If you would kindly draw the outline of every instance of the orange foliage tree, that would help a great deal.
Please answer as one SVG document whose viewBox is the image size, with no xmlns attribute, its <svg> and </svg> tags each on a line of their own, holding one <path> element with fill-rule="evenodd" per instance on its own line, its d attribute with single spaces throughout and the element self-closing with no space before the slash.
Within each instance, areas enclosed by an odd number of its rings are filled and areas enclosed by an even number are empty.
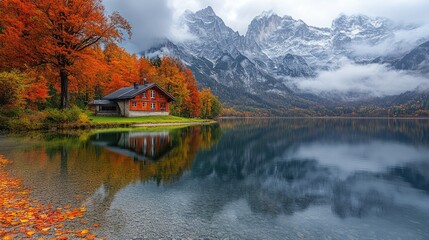
<svg viewBox="0 0 429 240">
<path fill-rule="evenodd" d="M 116 90 L 121 87 L 129 86 L 138 81 L 140 74 L 139 68 L 139 64 L 137 56 L 130 54 L 124 49 L 119 47 L 115 44 L 110 44 L 106 46 L 104 51 L 105 59 L 109 73 L 106 84 L 103 85 L 103 91 L 105 94 Z"/>
<path fill-rule="evenodd" d="M 158 68 L 156 66 L 157 74 L 151 79 L 157 83 L 168 91 L 174 96 L 176 100 L 171 110 L 173 114 L 186 117 L 199 117 L 201 105 L 197 82 L 190 69 L 185 67 L 180 60 L 168 57 L 161 58 Z"/>
<path fill-rule="evenodd" d="M 198 90 L 198 86 L 195 78 L 192 73 L 190 69 L 185 69 L 184 72 L 185 77 L 189 91 L 189 101 L 186 103 L 185 108 L 188 113 L 189 116 L 194 117 L 198 117 L 200 116 L 201 106 L 200 97 L 200 93 Z"/>
<path fill-rule="evenodd" d="M 34 67 L 47 64 L 51 65 L 59 77 L 61 89 L 61 103 L 60 108 L 66 108 L 68 104 L 68 87 L 69 76 L 73 74 L 73 66 L 86 55 L 91 54 L 89 48 L 102 42 L 117 42 L 123 40 L 124 30 L 131 36 L 131 28 L 128 22 L 116 12 L 108 17 L 105 16 L 104 8 L 100 0 L 1 0 L 0 5 L 0 25 L 2 29 L 0 36 L 0 57 L 3 67 L 22 69 L 29 66 Z"/>
<path fill-rule="evenodd" d="M 72 102 L 76 103 L 80 100 L 85 105 L 93 99 L 102 95 L 102 87 L 106 84 L 107 80 L 110 75 L 108 67 L 105 62 L 105 56 L 103 50 L 100 46 L 93 46 L 87 50 L 89 54 L 86 55 L 74 64 L 71 71 L 73 73 L 70 77 L 70 89 L 69 89 L 71 101 Z M 59 84 L 55 87 L 59 90 Z"/>
</svg>

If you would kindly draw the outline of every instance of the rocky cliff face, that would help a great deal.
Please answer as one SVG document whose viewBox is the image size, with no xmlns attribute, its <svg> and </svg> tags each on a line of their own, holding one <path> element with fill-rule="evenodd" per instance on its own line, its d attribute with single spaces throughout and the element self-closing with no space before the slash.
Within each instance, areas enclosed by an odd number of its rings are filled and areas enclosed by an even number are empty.
<svg viewBox="0 0 429 240">
<path fill-rule="evenodd" d="M 429 41 L 422 44 L 411 51 L 398 61 L 394 64 L 396 69 L 405 70 L 410 70 L 417 71 L 425 73 L 429 73 Z"/>
</svg>

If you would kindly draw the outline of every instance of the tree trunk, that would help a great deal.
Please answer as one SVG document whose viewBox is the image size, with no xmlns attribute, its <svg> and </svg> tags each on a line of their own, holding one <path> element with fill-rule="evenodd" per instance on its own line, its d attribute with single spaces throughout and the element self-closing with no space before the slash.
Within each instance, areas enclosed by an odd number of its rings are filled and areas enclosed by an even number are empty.
<svg viewBox="0 0 429 240">
<path fill-rule="evenodd" d="M 66 70 L 65 69 L 61 69 L 60 71 L 61 85 L 61 102 L 60 109 L 64 109 L 68 108 L 68 74 Z"/>
</svg>

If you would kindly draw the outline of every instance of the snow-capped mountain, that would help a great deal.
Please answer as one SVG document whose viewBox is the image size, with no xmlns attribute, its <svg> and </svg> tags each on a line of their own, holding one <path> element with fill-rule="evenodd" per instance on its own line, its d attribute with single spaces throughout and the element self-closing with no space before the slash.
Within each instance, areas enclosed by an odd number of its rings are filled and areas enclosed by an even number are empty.
<svg viewBox="0 0 429 240">
<path fill-rule="evenodd" d="M 181 18 L 181 24 L 185 25 L 191 35 L 196 38 L 183 42 L 179 45 L 194 56 L 203 56 L 207 59 L 213 62 L 223 55 L 223 52 L 227 52 L 233 55 L 234 57 L 239 53 L 236 48 L 236 43 L 239 42 L 241 37 L 238 32 L 234 32 L 231 28 L 227 27 L 221 18 L 216 15 L 211 7 L 210 7 L 194 13 L 187 10 Z"/>
<path fill-rule="evenodd" d="M 285 56 L 289 54 L 301 56 L 306 61 L 312 65 L 317 66 L 324 61 L 330 61 L 326 57 L 332 56 L 330 47 L 331 42 L 329 29 L 319 28 L 309 26 L 301 20 L 295 20 L 288 16 L 281 17 L 271 12 L 260 15 L 252 20 L 244 37 L 247 45 L 243 46 L 243 51 L 249 51 L 253 52 L 259 49 L 272 60 L 274 61 L 276 67 L 280 67 Z"/>
<path fill-rule="evenodd" d="M 272 12 L 264 12 L 252 20 L 245 35 L 241 35 L 227 26 L 221 18 L 217 16 L 210 6 L 197 12 L 185 11 L 180 20 L 181 28 L 186 29 L 192 37 L 184 41 L 177 42 L 166 40 L 143 53 L 149 56 L 158 55 L 168 55 L 179 58 L 192 69 L 202 86 L 208 86 L 227 103 L 237 103 L 232 100 L 237 93 L 244 93 L 255 102 L 259 104 L 294 106 L 301 106 L 320 102 L 317 96 L 303 96 L 289 89 L 291 79 L 309 78 L 317 76 L 318 72 L 336 69 L 344 58 L 359 63 L 384 62 L 395 62 L 413 49 L 403 49 L 396 51 L 394 55 L 390 54 L 375 56 L 371 54 L 366 55 L 356 51 L 356 47 L 376 47 L 388 41 L 395 41 L 395 31 L 407 31 L 416 27 L 396 24 L 388 19 L 384 18 L 372 18 L 361 15 L 351 16 L 341 15 L 332 22 L 331 28 L 321 28 L 310 26 L 301 20 L 296 20 L 289 16 L 279 16 Z"/>
<path fill-rule="evenodd" d="M 395 25 L 393 22 L 388 19 L 379 17 L 374 19 L 363 15 L 359 15 L 351 16 L 341 15 L 332 22 L 331 30 L 332 42 L 332 47 L 335 49 L 342 49 L 347 48 L 350 44 L 357 43 L 366 43 L 374 45 L 378 44 L 392 36 L 395 29 L 400 29 L 400 27 Z"/>
</svg>

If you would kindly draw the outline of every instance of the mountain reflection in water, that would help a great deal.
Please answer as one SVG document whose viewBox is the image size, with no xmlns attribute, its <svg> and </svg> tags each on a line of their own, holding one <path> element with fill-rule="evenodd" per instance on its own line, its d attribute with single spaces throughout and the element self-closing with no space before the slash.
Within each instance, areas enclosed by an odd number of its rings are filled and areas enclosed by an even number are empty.
<svg viewBox="0 0 429 240">
<path fill-rule="evenodd" d="M 254 122 L 250 121 L 224 123 L 233 125 L 230 131 L 225 131 L 216 149 L 204 152 L 194 161 L 192 172 L 194 176 L 202 178 L 214 175 L 222 184 L 229 187 L 222 190 L 232 194 L 220 194 L 227 197 L 220 200 L 223 204 L 244 197 L 253 211 L 277 215 L 282 213 L 289 214 L 306 209 L 312 205 L 322 205 L 329 204 L 336 215 L 342 217 L 350 216 L 360 217 L 372 214 L 387 214 L 405 204 L 421 209 L 429 213 L 428 197 L 429 189 L 429 120 L 423 120 L 420 125 L 413 121 L 361 120 L 301 120 L 263 120 Z M 222 207 L 221 203 L 213 212 L 218 212 Z"/>
<path fill-rule="evenodd" d="M 216 238 L 274 239 L 299 237 L 302 232 L 306 238 L 318 239 L 319 234 L 339 239 L 353 235 L 375 238 L 424 239 L 429 232 L 429 120 L 305 119 L 238 119 L 221 121 L 219 125 L 189 127 L 171 130 L 102 132 L 97 134 L 49 135 L 34 138 L 26 144 L 26 138 L 3 138 L 1 152 L 15 161 L 10 170 L 33 186 L 36 192 L 54 202 L 60 202 L 77 194 L 94 199 L 99 203 L 91 213 L 100 221 L 112 227 L 115 231 L 106 235 L 112 238 L 122 237 L 129 238 L 143 236 L 151 238 L 199 238 L 203 237 Z M 286 225 L 282 222 L 285 217 L 292 219 Z M 13 142 L 21 143 L 18 148 Z"/>
</svg>

